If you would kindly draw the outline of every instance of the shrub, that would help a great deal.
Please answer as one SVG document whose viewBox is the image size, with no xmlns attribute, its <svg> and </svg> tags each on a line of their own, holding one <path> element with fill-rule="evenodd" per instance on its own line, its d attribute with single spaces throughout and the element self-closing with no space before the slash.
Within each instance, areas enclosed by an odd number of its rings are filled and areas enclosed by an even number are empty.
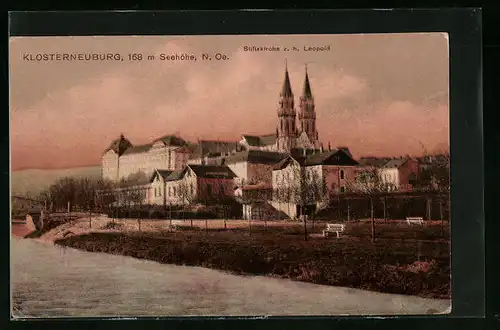
<svg viewBox="0 0 500 330">
<path fill-rule="evenodd" d="M 124 227 L 123 224 L 110 221 L 105 224 L 105 225 L 100 228 L 103 229 L 122 229 Z"/>
</svg>

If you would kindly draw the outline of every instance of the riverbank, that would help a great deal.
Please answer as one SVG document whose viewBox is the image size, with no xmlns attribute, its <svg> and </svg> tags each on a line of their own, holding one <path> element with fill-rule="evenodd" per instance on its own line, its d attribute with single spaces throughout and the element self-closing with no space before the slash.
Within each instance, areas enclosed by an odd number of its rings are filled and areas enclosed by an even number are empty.
<svg viewBox="0 0 500 330">
<path fill-rule="evenodd" d="M 226 271 L 237 274 L 260 275 L 333 286 L 340 286 L 389 293 L 412 295 L 429 298 L 450 299 L 450 244 L 445 241 L 399 240 L 380 238 L 374 244 L 365 237 L 343 237 L 336 239 L 312 238 L 304 242 L 300 228 L 289 230 L 254 228 L 250 236 L 248 229 L 216 230 L 203 231 L 198 228 L 172 231 L 166 230 L 148 232 L 126 231 L 89 232 L 76 235 L 72 233 L 64 237 L 55 239 L 55 244 L 92 252 L 101 252 L 150 260 L 162 263 L 190 266 L 198 266 Z"/>
</svg>

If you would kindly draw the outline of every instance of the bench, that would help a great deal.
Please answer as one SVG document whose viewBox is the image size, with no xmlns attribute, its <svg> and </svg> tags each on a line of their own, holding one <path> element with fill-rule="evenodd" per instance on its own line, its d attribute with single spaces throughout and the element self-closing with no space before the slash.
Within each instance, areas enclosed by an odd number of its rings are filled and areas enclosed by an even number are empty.
<svg viewBox="0 0 500 330">
<path fill-rule="evenodd" d="M 406 220 L 408 224 L 409 225 L 416 224 L 423 225 L 423 218 L 421 217 L 407 217 Z"/>
<path fill-rule="evenodd" d="M 338 238 L 340 237 L 340 233 L 344 231 L 345 229 L 345 225 L 343 224 L 327 224 L 327 226 L 325 230 L 323 230 L 323 235 L 324 237 L 328 237 L 328 234 L 331 233 L 335 232 Z"/>
</svg>

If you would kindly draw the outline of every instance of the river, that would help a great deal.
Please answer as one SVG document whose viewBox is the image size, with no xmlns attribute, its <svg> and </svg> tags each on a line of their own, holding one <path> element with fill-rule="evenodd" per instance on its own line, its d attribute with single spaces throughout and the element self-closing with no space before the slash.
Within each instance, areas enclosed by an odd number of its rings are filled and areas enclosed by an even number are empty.
<svg viewBox="0 0 500 330">
<path fill-rule="evenodd" d="M 57 246 L 28 239 L 11 238 L 11 266 L 13 313 L 14 318 L 81 317 L 178 316 L 237 316 L 250 315 L 254 316 L 277 315 L 383 315 L 443 313 L 449 309 L 450 301 L 426 299 L 411 296 L 391 295 L 346 288 L 323 286 L 280 279 L 252 276 L 237 276 L 210 269 L 161 264 L 122 256 L 86 252 Z"/>
</svg>

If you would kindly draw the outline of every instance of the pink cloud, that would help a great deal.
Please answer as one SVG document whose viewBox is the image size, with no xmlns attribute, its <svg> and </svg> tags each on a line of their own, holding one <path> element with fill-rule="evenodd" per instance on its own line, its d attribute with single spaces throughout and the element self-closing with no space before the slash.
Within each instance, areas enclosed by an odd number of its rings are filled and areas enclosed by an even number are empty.
<svg viewBox="0 0 500 330">
<path fill-rule="evenodd" d="M 424 153 L 424 148 L 431 152 L 440 144 L 449 144 L 449 111 L 447 105 L 435 105 L 431 108 L 417 105 L 407 101 L 396 101 L 389 103 L 376 105 L 354 115 L 347 113 L 340 114 L 331 125 L 329 130 L 326 123 L 319 122 L 320 138 L 330 142 L 334 145 L 344 145 L 351 146 L 352 151 L 358 155 L 381 155 L 396 156 L 405 153 L 418 155 Z"/>
<path fill-rule="evenodd" d="M 92 74 L 85 74 L 92 67 L 81 64 L 64 65 L 64 71 L 51 70 L 53 75 L 65 74 L 62 79 L 40 99 L 34 96 L 31 103 L 19 103 L 19 98 L 30 93 L 25 80 L 17 79 L 17 100 L 12 100 L 11 123 L 12 167 L 56 167 L 98 163 L 103 150 L 122 132 L 136 144 L 146 143 L 163 134 L 176 133 L 187 139 L 239 139 L 241 134 L 263 134 L 275 132 L 279 94 L 284 76 L 284 54 L 240 52 L 240 38 L 218 40 L 217 46 L 212 46 L 209 39 L 173 37 L 166 43 L 162 37 L 142 48 L 129 46 L 141 38 L 133 36 L 120 43 L 126 53 L 134 48 L 146 55 L 163 53 L 194 54 L 198 56 L 203 52 L 223 51 L 230 57 L 230 61 L 161 61 L 123 62 L 104 68 L 102 63 L 92 68 Z M 430 93 L 418 91 L 426 85 L 424 80 L 416 82 L 413 91 L 420 96 L 412 98 L 383 95 L 384 91 L 394 91 L 394 81 L 391 77 L 386 84 L 379 81 L 381 70 L 370 72 L 377 67 L 377 59 L 391 58 L 391 54 L 375 58 L 369 67 L 364 58 L 348 66 L 337 63 L 343 58 L 331 59 L 337 54 L 311 54 L 309 58 L 302 55 L 288 56 L 288 66 L 297 109 L 303 85 L 306 61 L 315 101 L 320 139 L 325 142 L 330 141 L 333 146 L 348 145 L 355 154 L 380 154 L 397 155 L 422 151 L 421 143 L 430 149 L 437 144 L 448 143 L 448 107 L 441 91 L 447 87 L 440 85 Z M 31 77 L 47 77 L 34 63 L 29 68 L 22 62 L 16 64 L 17 72 L 31 72 Z M 379 67 L 387 68 L 396 66 L 402 70 L 408 67 L 408 62 L 401 62 Z M 357 51 L 343 57 L 344 63 L 359 56 L 361 52 Z M 376 102 L 368 98 L 373 95 L 381 96 Z M 423 106 L 427 94 L 432 101 Z M 365 66 L 364 71 L 356 72 L 358 66 Z M 365 42 L 353 46 L 364 48 Z M 25 108 L 19 108 L 18 103 L 27 104 Z M 88 50 L 95 43 L 88 41 Z M 408 71 L 405 77 L 414 78 Z M 70 50 L 74 47 L 69 44 L 65 47 Z M 386 48 L 378 47 L 380 53 Z"/>
</svg>

